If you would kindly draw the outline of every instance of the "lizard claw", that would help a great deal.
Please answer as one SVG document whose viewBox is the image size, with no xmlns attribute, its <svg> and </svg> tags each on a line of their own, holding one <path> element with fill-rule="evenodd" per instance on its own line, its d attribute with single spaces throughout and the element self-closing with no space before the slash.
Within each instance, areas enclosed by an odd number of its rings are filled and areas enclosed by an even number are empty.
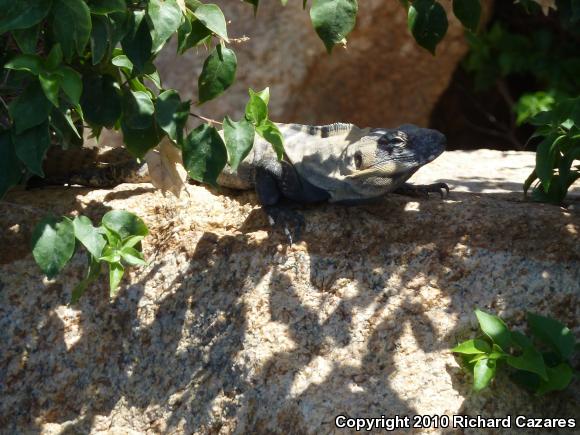
<svg viewBox="0 0 580 435">
<path fill-rule="evenodd" d="M 447 184 L 442 182 L 440 183 L 434 183 L 426 186 L 427 188 L 427 195 L 431 192 L 435 193 L 439 193 L 442 199 L 446 196 L 447 196 L 448 198 L 450 190 Z M 444 196 L 444 191 L 446 192 Z"/>
<path fill-rule="evenodd" d="M 412 185 L 408 184 L 403 186 L 396 191 L 396 193 L 400 193 L 406 195 L 415 195 L 419 194 L 429 199 L 429 193 L 439 193 L 442 199 L 446 196 L 448 197 L 450 190 L 447 184 L 441 182 L 427 185 Z"/>
<path fill-rule="evenodd" d="M 294 243 L 300 240 L 301 234 L 305 224 L 304 217 L 299 213 L 291 209 L 273 206 L 265 207 L 265 209 L 269 222 L 272 227 L 280 227 L 282 228 L 290 246 Z"/>
</svg>

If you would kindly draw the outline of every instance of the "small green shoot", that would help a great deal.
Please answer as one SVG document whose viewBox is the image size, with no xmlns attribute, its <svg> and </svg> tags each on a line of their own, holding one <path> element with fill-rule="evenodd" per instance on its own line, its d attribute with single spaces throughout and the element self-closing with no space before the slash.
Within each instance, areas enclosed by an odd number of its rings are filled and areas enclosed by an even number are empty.
<svg viewBox="0 0 580 435">
<path fill-rule="evenodd" d="M 474 375 L 474 391 L 480 391 L 487 387 L 494 378 L 498 368 L 507 366 L 514 381 L 537 395 L 565 389 L 572 381 L 574 373 L 570 361 L 575 348 L 575 338 L 566 326 L 554 319 L 534 314 L 528 312 L 527 319 L 531 334 L 537 343 L 519 331 L 510 331 L 504 322 L 497 316 L 476 309 L 475 313 L 484 336 L 462 342 L 450 351 L 461 355 L 464 366 Z"/>
</svg>

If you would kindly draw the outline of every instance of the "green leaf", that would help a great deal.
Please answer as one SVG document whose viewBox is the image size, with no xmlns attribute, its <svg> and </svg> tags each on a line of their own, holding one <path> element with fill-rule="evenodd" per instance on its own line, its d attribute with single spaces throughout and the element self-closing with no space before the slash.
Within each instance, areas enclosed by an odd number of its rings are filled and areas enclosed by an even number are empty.
<svg viewBox="0 0 580 435">
<path fill-rule="evenodd" d="M 132 20 L 131 19 L 132 14 L 128 14 L 124 12 L 116 12 L 108 14 L 108 18 L 110 22 L 111 39 L 109 40 L 111 53 L 113 51 L 126 35 L 130 29 Z"/>
<path fill-rule="evenodd" d="M 488 385 L 495 375 L 496 367 L 496 361 L 485 358 L 481 359 L 475 364 L 473 373 L 474 377 L 474 385 L 473 387 L 475 391 L 480 391 L 488 386 Z"/>
<path fill-rule="evenodd" d="M 488 314 L 476 308 L 475 313 L 483 332 L 495 343 L 501 347 L 504 351 L 508 350 L 511 344 L 511 334 L 504 322 L 499 317 Z"/>
<path fill-rule="evenodd" d="M 150 61 L 153 54 L 152 52 L 153 42 L 145 15 L 145 11 L 136 11 L 130 15 L 129 24 L 129 30 L 122 40 L 121 43 L 124 53 L 130 60 L 138 72 L 142 72 Z"/>
<path fill-rule="evenodd" d="M 528 371 L 537 374 L 544 379 L 547 379 L 546 368 L 542 354 L 536 349 L 534 347 L 531 341 L 524 335 L 516 331 L 512 333 L 512 340 L 522 349 L 523 353 L 519 356 L 515 356 L 507 355 L 507 363 L 511 366 L 518 369 Z"/>
<path fill-rule="evenodd" d="M 245 111 L 245 115 L 246 119 L 252 123 L 257 126 L 261 124 L 267 120 L 268 116 L 268 109 L 267 105 L 262 97 L 251 89 L 249 89 L 250 98 L 246 106 Z"/>
<path fill-rule="evenodd" d="M 85 119 L 90 123 L 97 126 L 102 126 L 112 128 L 120 117 L 122 112 L 122 101 L 119 86 L 111 75 L 94 75 L 84 74 L 82 84 L 83 90 L 80 102 L 84 113 Z"/>
<path fill-rule="evenodd" d="M 63 149 L 76 148 L 81 147 L 83 143 L 82 134 L 78 130 L 72 119 L 71 110 L 69 109 L 64 110 L 62 109 L 53 108 L 50 119 L 50 123 L 52 128 L 55 132 L 59 141 L 57 142 Z M 82 125 L 78 126 L 82 129 Z"/>
<path fill-rule="evenodd" d="M 116 231 L 111 230 L 105 226 L 101 225 L 101 226 L 97 227 L 97 231 L 101 234 L 105 236 L 106 239 L 109 246 L 110 247 L 114 247 L 116 248 L 121 246 L 121 239 L 120 235 L 115 232 Z"/>
<path fill-rule="evenodd" d="M 77 55 L 82 55 L 87 44 L 90 38 L 92 25 L 91 20 L 90 11 L 84 0 L 54 0 L 52 15 L 52 28 L 55 40 L 61 44 L 65 59 L 69 62 L 76 51 Z"/>
<path fill-rule="evenodd" d="M 408 26 L 413 36 L 419 45 L 431 52 L 434 56 L 437 44 L 442 40 L 446 33 L 448 27 L 448 23 L 446 13 L 443 7 L 437 2 L 433 0 L 415 0 L 410 6 L 408 12 Z"/>
<path fill-rule="evenodd" d="M 116 233 L 123 239 L 133 236 L 146 236 L 149 232 L 149 231 L 143 220 L 134 214 L 123 210 L 112 210 L 105 214 L 102 219 L 103 225 L 108 229 Z"/>
<path fill-rule="evenodd" d="M 58 72 L 62 77 L 60 84 L 62 89 L 69 99 L 72 104 L 76 106 L 80 104 L 80 100 L 82 95 L 83 85 L 82 81 L 81 74 L 67 66 L 59 68 Z"/>
<path fill-rule="evenodd" d="M 517 102 L 515 109 L 517 116 L 516 124 L 520 125 L 528 121 L 536 115 L 541 112 L 550 110 L 553 107 L 555 100 L 554 96 L 550 93 L 539 91 L 538 92 L 530 93 L 522 95 Z"/>
<path fill-rule="evenodd" d="M 256 93 L 255 94 L 263 100 L 266 105 L 270 104 L 269 103 L 270 97 L 270 92 L 269 87 L 267 87 L 264 89 Z"/>
<path fill-rule="evenodd" d="M 151 117 L 151 124 L 142 130 L 142 128 L 138 129 L 128 126 L 124 119 L 121 120 L 121 127 L 123 134 L 123 140 L 129 152 L 134 156 L 138 158 L 143 158 L 145 154 L 159 144 L 161 140 L 164 136 L 164 132 L 159 128 L 158 128 L 154 117 Z"/>
<path fill-rule="evenodd" d="M 178 46 L 177 53 L 182 54 L 186 50 L 185 46 L 185 42 L 187 37 L 192 29 L 191 20 L 189 16 L 185 15 L 185 16 L 177 31 L 178 37 L 177 48 Z"/>
<path fill-rule="evenodd" d="M 358 8 L 357 0 L 314 0 L 310 12 L 310 17 L 313 25 L 318 35 L 326 47 L 329 54 L 331 52 L 335 44 L 344 43 L 347 35 L 351 32 L 355 25 Z"/>
<path fill-rule="evenodd" d="M 475 363 L 483 359 L 489 359 L 488 354 L 483 353 L 481 354 L 477 354 L 470 359 L 469 362 L 471 364 L 475 367 Z M 461 355 L 465 357 L 468 355 Z"/>
<path fill-rule="evenodd" d="M 59 94 L 61 77 L 59 75 L 52 73 L 46 73 L 42 72 L 39 76 L 39 80 L 43 91 L 45 95 L 54 106 L 57 107 L 59 106 L 58 95 Z"/>
<path fill-rule="evenodd" d="M 545 192 L 549 192 L 554 173 L 553 169 L 555 164 L 556 152 L 557 149 L 555 145 L 557 138 L 552 134 L 547 137 L 537 146 L 536 155 L 536 168 L 535 168 L 537 175 L 541 182 Z M 565 136 L 560 136 L 561 138 Z"/>
<path fill-rule="evenodd" d="M 510 378 L 517 384 L 521 386 L 527 390 L 532 392 L 536 392 L 540 385 L 541 379 L 537 374 L 531 372 L 520 370 L 515 370 L 510 374 Z"/>
<path fill-rule="evenodd" d="M 128 264 L 134 266 L 146 266 L 147 262 L 144 259 L 142 254 L 138 251 L 132 247 L 125 246 L 121 249 L 120 253 L 123 260 Z"/>
<path fill-rule="evenodd" d="M 118 290 L 118 288 L 123 277 L 124 271 L 124 267 L 119 263 L 110 263 L 109 266 L 110 293 L 110 296 L 114 296 Z"/>
<path fill-rule="evenodd" d="M 161 93 L 155 102 L 155 106 L 158 124 L 173 141 L 180 144 L 183 140 L 183 131 L 189 115 L 190 102 L 182 102 L 177 91 L 173 90 L 168 90 Z"/>
<path fill-rule="evenodd" d="M 573 376 L 573 369 L 566 363 L 561 363 L 555 367 L 547 367 L 547 380 L 540 380 L 540 383 L 536 393 L 540 395 L 553 391 L 558 391 L 563 390 L 571 383 Z"/>
<path fill-rule="evenodd" d="M 222 11 L 216 4 L 201 4 L 194 12 L 194 16 L 209 30 L 226 41 L 229 42 L 227 34 L 226 21 Z"/>
<path fill-rule="evenodd" d="M 0 0 L 0 11 L 3 11 L 0 15 L 0 34 L 17 29 L 27 29 L 37 24 L 46 17 L 52 6 L 52 0 Z"/>
<path fill-rule="evenodd" d="M 130 129 L 145 129 L 151 126 L 154 120 L 155 107 L 150 97 L 146 92 L 138 91 L 128 91 L 124 93 L 123 102 L 123 120 Z"/>
<path fill-rule="evenodd" d="M 9 131 L 0 131 L 0 199 L 2 199 L 11 187 L 19 183 L 22 177 L 22 172 L 21 165 L 16 154 L 10 133 Z"/>
<path fill-rule="evenodd" d="M 223 123 L 223 127 L 226 147 L 228 152 L 228 163 L 235 172 L 239 164 L 249 153 L 254 143 L 255 129 L 251 123 L 245 119 L 243 119 L 238 122 L 232 121 L 227 115 Z"/>
<path fill-rule="evenodd" d="M 486 356 L 490 359 L 501 359 L 505 358 L 510 355 L 506 353 L 500 348 L 500 347 L 495 344 L 494 343 L 492 352 L 491 352 Z"/>
<path fill-rule="evenodd" d="M 73 222 L 75 237 L 84 245 L 93 258 L 98 258 L 101 256 L 106 243 L 106 242 L 102 234 L 93 225 L 89 218 L 81 215 L 76 217 Z"/>
<path fill-rule="evenodd" d="M 473 32 L 476 32 L 478 27 L 481 15 L 481 7 L 480 0 L 453 0 L 453 11 L 455 15 L 460 21 L 464 27 Z"/>
<path fill-rule="evenodd" d="M 451 352 L 465 354 L 486 354 L 491 352 L 492 350 L 491 346 L 485 341 L 481 339 L 471 339 L 459 344 L 451 350 Z"/>
<path fill-rule="evenodd" d="M 162 90 L 161 78 L 160 77 L 158 71 L 155 71 L 149 74 L 145 74 L 145 77 L 152 82 L 156 86 L 158 90 Z"/>
<path fill-rule="evenodd" d="M 101 264 L 93 257 L 89 255 L 89 264 L 86 277 L 80 283 L 76 285 L 72 292 L 71 298 L 70 305 L 76 304 L 80 298 L 84 293 L 90 284 L 95 281 L 98 277 L 100 273 L 101 269 Z"/>
<path fill-rule="evenodd" d="M 571 357 L 575 346 L 575 339 L 571 331 L 565 325 L 554 319 L 530 313 L 527 313 L 527 320 L 530 326 L 532 334 L 556 351 L 561 358 L 565 360 Z"/>
<path fill-rule="evenodd" d="M 279 160 L 282 160 L 284 153 L 283 137 L 282 134 L 278 128 L 271 120 L 267 120 L 256 127 L 256 132 L 272 145 L 276 153 Z"/>
<path fill-rule="evenodd" d="M 175 0 L 150 0 L 148 8 L 148 14 L 154 27 L 151 31 L 153 43 L 152 48 L 153 52 L 158 52 L 167 40 L 177 31 L 181 24 L 182 12 L 179 6 Z"/>
<path fill-rule="evenodd" d="M 52 71 L 58 68 L 62 62 L 63 58 L 63 54 L 61 46 L 57 42 L 51 49 L 46 60 L 45 59 L 44 65 L 47 70 Z"/>
<path fill-rule="evenodd" d="M 199 20 L 195 19 L 192 21 L 186 18 L 180 32 L 188 32 L 186 33 L 182 33 L 178 47 L 179 47 L 178 51 L 181 55 L 187 50 L 203 43 L 208 43 L 211 39 L 212 33 Z"/>
<path fill-rule="evenodd" d="M 133 64 L 126 55 L 119 55 L 115 56 L 112 60 L 112 64 L 121 68 L 124 69 L 127 74 L 131 74 L 131 73 L 133 69 Z"/>
<path fill-rule="evenodd" d="M 4 68 L 13 70 L 26 71 L 38 76 L 43 69 L 43 61 L 38 55 L 28 54 L 23 54 L 15 57 L 3 66 Z"/>
<path fill-rule="evenodd" d="M 199 104 L 215 98 L 229 88 L 234 81 L 237 67 L 237 61 L 235 53 L 230 49 L 217 45 L 204 62 L 203 68 L 198 80 Z"/>
<path fill-rule="evenodd" d="M 96 14 L 105 15 L 114 12 L 125 12 L 127 8 L 126 5 L 125 0 L 89 0 L 89 4 L 90 8 L 92 14 Z"/>
<path fill-rule="evenodd" d="M 182 149 L 184 166 L 192 178 L 198 181 L 215 185 L 217 182 L 217 178 L 225 166 L 227 159 L 227 150 L 217 130 L 207 124 L 203 124 L 194 130 L 185 138 Z"/>
<path fill-rule="evenodd" d="M 19 134 L 28 129 L 36 126 L 46 121 L 50 112 L 52 106 L 50 102 L 46 97 L 38 81 L 34 81 L 10 104 L 9 108 L 10 114 L 15 124 L 16 134 Z"/>
<path fill-rule="evenodd" d="M 38 24 L 30 28 L 15 30 L 12 31 L 12 35 L 21 51 L 26 54 L 35 54 L 37 50 L 36 50 L 40 33 L 40 27 L 42 27 Z"/>
<path fill-rule="evenodd" d="M 47 217 L 40 222 L 35 228 L 33 232 L 32 239 L 33 255 L 36 262 L 49 279 L 55 277 L 64 267 L 73 255 L 75 247 L 75 241 L 74 230 L 72 222 L 66 217 L 60 221 L 53 217 Z"/>
<path fill-rule="evenodd" d="M 44 178 L 44 174 L 42 165 L 47 151 L 51 144 L 50 140 L 49 125 L 48 120 L 39 125 L 26 130 L 20 134 L 13 135 L 13 142 L 17 156 L 30 172 Z"/>
<path fill-rule="evenodd" d="M 123 240 L 123 247 L 134 247 L 139 244 L 144 237 L 145 236 L 131 236 Z"/>
<path fill-rule="evenodd" d="M 95 65 L 99 64 L 107 54 L 110 49 L 111 32 L 109 19 L 105 16 L 94 15 L 92 18 L 92 28 L 90 40 L 92 56 L 92 64 Z"/>
<path fill-rule="evenodd" d="M 102 254 L 98 259 L 100 261 L 104 261 L 110 263 L 117 263 L 121 261 L 121 256 L 119 250 L 110 246 L 106 246 L 103 251 Z"/>
</svg>

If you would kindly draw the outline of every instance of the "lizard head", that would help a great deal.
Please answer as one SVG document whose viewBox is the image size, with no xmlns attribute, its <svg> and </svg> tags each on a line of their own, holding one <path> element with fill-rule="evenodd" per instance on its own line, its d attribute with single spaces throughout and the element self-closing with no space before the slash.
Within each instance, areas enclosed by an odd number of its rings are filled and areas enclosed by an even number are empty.
<svg viewBox="0 0 580 435">
<path fill-rule="evenodd" d="M 405 124 L 397 128 L 391 129 L 371 129 L 368 134 L 359 141 L 354 151 L 350 156 L 352 160 L 349 166 L 354 170 L 348 178 L 355 178 L 361 181 L 366 180 L 365 184 L 382 184 L 381 179 L 395 179 L 402 178 L 407 179 L 422 166 L 434 160 L 444 151 L 446 143 L 445 135 L 436 130 L 422 128 L 409 124 Z"/>
</svg>

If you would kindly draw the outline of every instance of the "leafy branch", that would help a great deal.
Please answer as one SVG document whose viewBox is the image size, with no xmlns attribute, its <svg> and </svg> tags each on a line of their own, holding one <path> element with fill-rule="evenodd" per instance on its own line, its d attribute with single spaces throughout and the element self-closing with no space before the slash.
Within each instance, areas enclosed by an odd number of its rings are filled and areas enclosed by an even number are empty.
<svg viewBox="0 0 580 435">
<path fill-rule="evenodd" d="M 88 265 L 86 278 L 75 286 L 72 293 L 71 304 L 76 303 L 88 287 L 92 283 L 99 277 L 103 263 L 107 263 L 109 270 L 109 283 L 111 297 L 117 292 L 125 270 L 125 265 L 134 266 L 147 266 L 142 254 L 141 241 L 148 233 L 147 227 L 140 218 L 129 212 L 113 210 L 105 214 L 99 227 L 94 227 L 90 219 L 84 216 L 78 216 L 73 219 L 66 217 L 59 219 L 52 217 L 45 218 L 34 228 L 32 240 L 34 258 L 36 262 L 48 278 L 53 278 L 62 271 L 75 252 L 78 240 L 88 253 Z"/>
</svg>

